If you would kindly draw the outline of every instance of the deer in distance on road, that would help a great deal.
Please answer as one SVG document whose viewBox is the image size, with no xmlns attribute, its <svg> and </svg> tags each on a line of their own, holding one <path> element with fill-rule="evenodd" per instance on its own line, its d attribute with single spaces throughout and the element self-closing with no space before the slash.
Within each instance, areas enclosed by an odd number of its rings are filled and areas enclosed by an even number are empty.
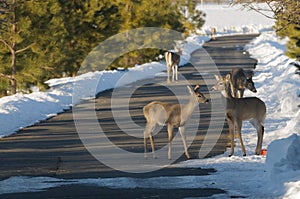
<svg viewBox="0 0 300 199">
<path fill-rule="evenodd" d="M 153 158 L 156 158 L 154 141 L 152 133 L 157 125 L 167 125 L 168 137 L 168 159 L 171 159 L 171 149 L 172 145 L 173 131 L 174 127 L 178 128 L 180 134 L 182 139 L 185 153 L 186 156 L 189 160 L 190 156 L 187 148 L 185 132 L 185 127 L 186 123 L 189 119 L 193 112 L 196 106 L 200 103 L 207 103 L 210 101 L 199 91 L 200 87 L 198 84 L 193 90 L 189 85 L 187 88 L 190 94 L 189 101 L 188 103 L 183 105 L 177 104 L 172 104 L 163 102 L 155 101 L 151 102 L 145 106 L 144 106 L 143 110 L 144 116 L 146 119 L 146 126 L 144 132 L 144 154 L 147 159 L 147 141 L 149 137 L 151 145 L 153 156 Z"/>
<path fill-rule="evenodd" d="M 211 27 L 210 34 L 212 40 L 213 40 L 217 39 L 215 37 L 216 32 L 216 28 L 215 27 Z"/>
<path fill-rule="evenodd" d="M 246 156 L 246 151 L 242 139 L 241 131 L 242 125 L 243 120 L 249 120 L 252 125 L 256 128 L 257 132 L 257 145 L 255 150 L 255 154 L 258 155 L 260 154 L 262 147 L 263 138 L 264 132 L 264 123 L 266 115 L 266 106 L 264 102 L 257 97 L 235 98 L 232 96 L 230 83 L 232 74 L 228 73 L 225 77 L 215 75 L 217 82 L 212 88 L 212 90 L 221 91 L 223 95 L 226 99 L 226 118 L 228 123 L 229 129 L 229 135 L 231 146 L 229 157 L 234 154 L 234 132 L 236 128 L 237 133 L 237 137 L 238 137 L 241 145 L 242 151 L 243 156 Z"/>
<path fill-rule="evenodd" d="M 180 56 L 182 53 L 182 48 L 179 48 L 177 53 L 173 52 L 165 52 L 165 57 L 167 69 L 167 81 L 169 84 L 170 80 L 170 75 L 172 69 L 172 82 L 174 82 L 174 77 L 178 82 L 178 68 L 180 61 Z"/>
</svg>

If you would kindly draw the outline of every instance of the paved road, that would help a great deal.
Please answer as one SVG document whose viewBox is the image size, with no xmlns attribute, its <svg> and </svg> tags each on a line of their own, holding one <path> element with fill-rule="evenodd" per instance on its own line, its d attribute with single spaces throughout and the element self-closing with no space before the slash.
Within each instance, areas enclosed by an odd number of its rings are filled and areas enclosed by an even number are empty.
<svg viewBox="0 0 300 199">
<path fill-rule="evenodd" d="M 148 164 L 143 157 L 143 142 L 142 135 L 145 125 L 145 120 L 142 114 L 142 107 L 150 101 L 157 100 L 172 102 L 186 101 L 186 84 L 202 84 L 201 91 L 220 106 L 224 106 L 219 94 L 208 93 L 214 81 L 213 76 L 215 70 L 211 57 L 222 74 L 237 66 L 249 69 L 255 67 L 256 60 L 251 59 L 247 53 L 243 51 L 243 46 L 257 35 L 234 36 L 220 37 L 215 40 L 206 43 L 203 50 L 195 51 L 190 64 L 180 68 L 180 79 L 177 83 L 165 84 L 166 76 L 158 75 L 154 79 L 138 81 L 128 86 L 100 93 L 96 99 L 88 101 L 76 107 L 78 119 L 87 131 L 95 133 L 96 129 L 91 129 L 93 122 L 90 116 L 92 112 L 96 117 L 102 129 L 103 133 L 112 143 L 127 152 L 127 156 L 111 152 L 112 146 L 107 145 L 95 146 L 98 137 L 88 137 L 92 144 L 89 151 L 97 153 L 101 152 L 101 158 L 108 159 L 113 157 L 119 165 L 131 161 L 130 154 L 140 155 L 139 165 Z M 57 116 L 33 126 L 25 128 L 14 135 L 0 139 L 0 179 L 5 179 L 11 176 L 48 176 L 65 179 L 126 177 L 145 178 L 163 176 L 207 175 L 216 171 L 212 169 L 177 169 L 168 167 L 145 173 L 131 173 L 119 171 L 106 166 L 99 161 L 86 149 L 79 137 L 75 127 L 72 109 Z M 180 189 L 169 191 L 157 189 L 112 189 L 100 187 L 82 185 L 73 185 L 54 188 L 42 192 L 11 194 L 0 195 L 0 198 L 109 198 L 119 197 L 121 193 L 124 198 L 134 198 L 167 197 L 172 198 L 195 197 L 204 197 L 219 193 L 225 193 L 221 189 Z M 221 111 L 217 113 L 213 112 L 214 107 L 210 104 L 201 104 L 199 110 L 196 110 L 187 126 L 187 139 L 191 143 L 189 148 L 192 158 L 207 157 L 224 153 L 227 142 L 227 126 Z M 163 149 L 167 144 L 166 128 L 162 128 L 155 136 L 156 148 Z M 175 142 L 173 146 L 174 156 L 173 162 L 185 161 L 181 142 Z M 125 170 L 135 172 L 139 169 L 125 164 Z M 162 152 L 158 160 L 164 162 L 167 154 Z M 116 103 L 112 107 L 110 99 L 113 94 Z M 195 131 L 195 135 L 188 135 L 191 131 Z M 130 98 L 126 96 L 131 92 Z M 211 118 L 216 115 L 211 123 Z M 84 137 L 84 132 L 79 133 Z M 175 96 L 174 91 L 178 92 Z M 161 164 L 158 168 L 162 168 Z"/>
</svg>

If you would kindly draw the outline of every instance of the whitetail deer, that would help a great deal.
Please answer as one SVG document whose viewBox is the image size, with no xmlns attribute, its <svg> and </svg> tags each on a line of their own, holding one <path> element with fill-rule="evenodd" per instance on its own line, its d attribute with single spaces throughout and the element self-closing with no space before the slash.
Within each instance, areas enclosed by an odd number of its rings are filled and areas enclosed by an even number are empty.
<svg viewBox="0 0 300 199">
<path fill-rule="evenodd" d="M 212 27 L 210 33 L 211 39 L 215 40 L 216 28 L 214 27 Z"/>
<path fill-rule="evenodd" d="M 253 72 L 247 72 L 245 71 L 241 68 L 233 68 L 231 72 L 231 76 L 230 83 L 232 96 L 238 98 L 242 98 L 244 93 L 245 88 L 247 88 L 251 91 L 255 93 L 257 92 L 256 87 L 255 89 L 254 83 L 252 79 L 253 75 Z"/>
<path fill-rule="evenodd" d="M 185 154 L 189 160 L 190 156 L 187 148 L 185 132 L 185 125 L 187 121 L 190 117 L 196 106 L 200 103 L 208 103 L 209 100 L 199 91 L 200 86 L 198 85 L 194 87 L 194 91 L 190 86 L 187 86 L 188 90 L 190 94 L 190 98 L 188 103 L 181 106 L 180 104 L 173 104 L 155 101 L 151 102 L 145 106 L 144 106 L 143 110 L 144 116 L 146 119 L 146 127 L 144 133 L 144 146 L 145 158 L 147 158 L 147 141 L 149 136 L 151 145 L 152 148 L 153 158 L 156 158 L 154 142 L 152 133 L 155 129 L 156 125 L 167 125 L 168 137 L 168 159 L 171 159 L 171 143 L 173 135 L 173 131 L 174 127 L 178 127 L 179 132 L 181 136 L 183 143 Z"/>
<path fill-rule="evenodd" d="M 167 82 L 170 82 L 170 78 L 171 68 L 172 70 L 172 80 L 174 83 L 174 76 L 176 76 L 176 82 L 178 79 L 178 68 L 180 61 L 180 55 L 182 54 L 182 50 L 183 49 L 179 48 L 177 53 L 173 52 L 165 52 L 165 57 L 167 69 L 167 73 L 168 77 L 167 78 Z"/>
<path fill-rule="evenodd" d="M 231 148 L 230 152 L 229 157 L 234 154 L 234 132 L 236 128 L 238 138 L 239 138 L 242 150 L 243 156 L 246 156 L 246 153 L 241 134 L 242 121 L 246 120 L 250 120 L 250 123 L 256 128 L 258 137 L 257 141 L 257 145 L 255 150 L 255 154 L 259 155 L 261 151 L 263 139 L 264 129 L 264 122 L 266 115 L 266 106 L 264 102 L 257 97 L 237 98 L 233 98 L 231 94 L 230 88 L 230 84 L 231 74 L 228 74 L 224 77 L 216 75 L 217 83 L 212 89 L 213 90 L 221 91 L 226 99 L 226 118 L 228 123 L 229 129 L 229 135 L 231 144 Z"/>
</svg>

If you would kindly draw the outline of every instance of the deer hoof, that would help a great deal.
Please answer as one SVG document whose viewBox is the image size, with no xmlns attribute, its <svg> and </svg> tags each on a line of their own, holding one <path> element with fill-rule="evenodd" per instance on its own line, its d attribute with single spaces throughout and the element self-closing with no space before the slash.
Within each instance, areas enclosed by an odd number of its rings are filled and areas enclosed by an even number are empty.
<svg viewBox="0 0 300 199">
<path fill-rule="evenodd" d="M 261 155 L 263 150 L 261 148 L 260 150 L 256 149 L 255 151 L 255 155 Z"/>
<path fill-rule="evenodd" d="M 232 157 L 232 154 L 229 154 L 228 157 Z"/>
<path fill-rule="evenodd" d="M 244 158 L 246 155 L 247 154 L 243 154 Z"/>
</svg>

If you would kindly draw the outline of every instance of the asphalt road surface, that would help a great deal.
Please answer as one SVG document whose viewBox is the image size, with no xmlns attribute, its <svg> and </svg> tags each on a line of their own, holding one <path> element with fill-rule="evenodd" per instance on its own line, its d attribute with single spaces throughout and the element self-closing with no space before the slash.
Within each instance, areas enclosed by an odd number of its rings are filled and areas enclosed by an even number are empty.
<svg viewBox="0 0 300 199">
<path fill-rule="evenodd" d="M 186 89 L 187 84 L 195 85 L 200 84 L 202 93 L 212 101 L 207 104 L 201 104 L 196 109 L 186 127 L 186 132 L 191 158 L 203 158 L 225 153 L 227 142 L 227 125 L 222 111 L 224 107 L 224 102 L 219 93 L 210 92 L 211 87 L 215 82 L 213 75 L 219 72 L 224 75 L 234 67 L 243 67 L 247 69 L 253 69 L 257 61 L 249 57 L 242 47 L 258 35 L 233 36 L 219 37 L 215 40 L 205 43 L 204 48 L 195 52 L 192 56 L 191 63 L 179 68 L 180 76 L 178 82 L 167 84 L 165 72 L 152 79 L 139 81 L 113 90 L 109 90 L 99 93 L 96 99 L 90 100 L 52 118 L 21 130 L 15 134 L 5 138 L 0 139 L 0 180 L 6 179 L 12 176 L 47 176 L 65 179 L 94 178 L 107 178 L 122 177 L 145 178 L 164 176 L 195 176 L 206 175 L 216 171 L 212 169 L 183 169 L 164 166 L 186 160 L 180 139 L 175 132 L 172 161 L 167 160 L 167 135 L 165 126 L 157 131 L 154 138 L 156 145 L 156 149 L 160 151 L 158 159 L 153 160 L 150 152 L 148 160 L 144 160 L 143 138 L 142 138 L 145 122 L 142 111 L 143 106 L 152 101 L 156 100 L 174 103 L 183 103 L 187 101 L 188 93 Z M 4 194 L 0 198 L 152 198 L 173 198 L 196 197 L 206 197 L 216 194 L 223 193 L 227 190 L 213 189 L 177 189 L 172 191 L 161 189 L 112 189 L 104 187 L 81 185 L 77 184 L 52 188 L 39 192 Z M 116 149 L 122 149 L 120 154 Z M 78 128 L 75 127 L 74 117 Z"/>
</svg>

